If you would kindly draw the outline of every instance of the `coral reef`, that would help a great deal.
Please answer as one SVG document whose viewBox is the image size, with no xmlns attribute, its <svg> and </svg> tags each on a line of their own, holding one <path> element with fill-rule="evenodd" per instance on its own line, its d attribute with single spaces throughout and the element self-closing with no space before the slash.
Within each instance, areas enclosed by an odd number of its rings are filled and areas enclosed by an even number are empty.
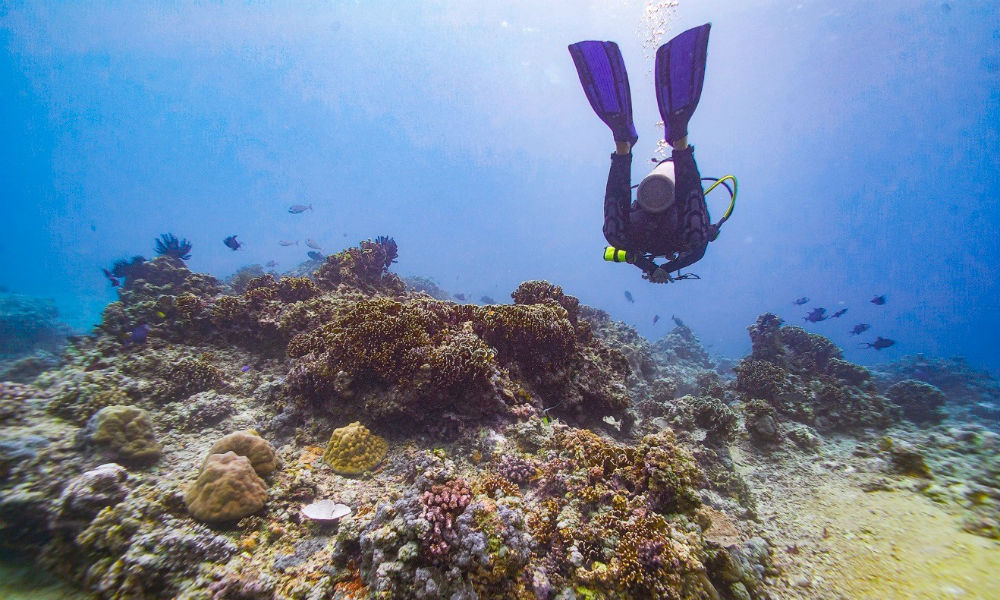
<svg viewBox="0 0 1000 600">
<path fill-rule="evenodd" d="M 760 316 L 749 329 L 754 351 L 737 366 L 736 390 L 744 401 L 765 400 L 782 416 L 811 426 L 822 432 L 853 430 L 865 427 L 887 427 L 899 419 L 899 412 L 888 400 L 879 394 L 865 369 L 843 361 L 840 351 L 826 338 L 792 326 L 783 326 L 779 318 L 769 313 Z M 775 439 L 765 432 L 770 429 L 767 417 L 755 409 L 755 418 L 762 417 L 759 439 Z"/>
<path fill-rule="evenodd" d="M 325 262 L 315 273 L 316 282 L 323 289 L 336 289 L 342 285 L 370 294 L 378 293 L 395 295 L 403 293 L 406 286 L 400 278 L 389 271 L 389 266 L 397 260 L 397 245 L 391 238 L 380 236 L 373 240 L 363 240 L 359 245 L 326 257 Z"/>
<path fill-rule="evenodd" d="M 916 423 L 939 423 L 947 416 L 943 408 L 947 400 L 943 393 L 935 386 L 915 380 L 904 380 L 890 386 L 886 392 L 886 396 L 897 406 L 902 410 L 903 417 Z"/>
<path fill-rule="evenodd" d="M 223 454 L 210 454 L 206 459 L 197 480 L 187 489 L 184 500 L 192 516 L 204 522 L 231 522 L 256 512 L 263 508 L 267 495 L 265 484 L 257 475 L 249 459 L 230 451 Z"/>
<path fill-rule="evenodd" d="M 334 430 L 323 455 L 323 460 L 338 473 L 345 475 L 359 475 L 374 468 L 384 458 L 387 451 L 387 444 L 384 439 L 373 434 L 359 422 L 354 422 L 346 426 Z"/>
<path fill-rule="evenodd" d="M 410 290 L 421 293 L 425 293 L 435 299 L 447 301 L 451 299 L 451 295 L 446 291 L 434 280 L 426 277 L 416 276 L 404 276 L 402 280 Z"/>
<path fill-rule="evenodd" d="M 256 473 L 261 477 L 265 477 L 273 473 L 278 466 L 274 448 L 255 431 L 249 430 L 245 431 L 239 431 L 228 434 L 215 443 L 209 451 L 209 455 L 224 454 L 231 451 L 238 455 L 246 457 L 251 463 Z"/>
<path fill-rule="evenodd" d="M 121 405 L 112 405 L 101 409 L 93 416 L 82 433 L 84 437 L 97 444 L 106 447 L 122 461 L 133 464 L 154 463 L 160 456 L 163 447 L 157 441 L 149 415 L 145 410 L 133 406 Z"/>
<path fill-rule="evenodd" d="M 0 358 L 25 355 L 40 350 L 59 352 L 72 332 L 68 326 L 58 321 L 58 312 L 53 300 L 0 292 Z"/>
</svg>

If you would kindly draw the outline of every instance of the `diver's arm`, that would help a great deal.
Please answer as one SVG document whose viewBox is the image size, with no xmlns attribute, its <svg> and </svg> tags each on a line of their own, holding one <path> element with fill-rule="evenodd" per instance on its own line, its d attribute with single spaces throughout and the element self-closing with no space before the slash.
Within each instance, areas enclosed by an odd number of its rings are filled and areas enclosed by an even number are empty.
<svg viewBox="0 0 1000 600">
<path fill-rule="evenodd" d="M 674 259 L 658 267 L 669 273 L 688 267 L 703 258 L 707 248 L 708 241 L 696 248 L 681 253 Z"/>
<path fill-rule="evenodd" d="M 605 217 L 603 232 L 609 244 L 626 252 L 626 261 L 649 273 L 656 269 L 656 265 L 636 249 L 629 239 L 629 214 L 631 202 L 630 176 L 632 156 L 628 142 L 618 142 L 615 153 L 611 155 L 612 162 L 608 178 L 604 207 Z"/>
</svg>

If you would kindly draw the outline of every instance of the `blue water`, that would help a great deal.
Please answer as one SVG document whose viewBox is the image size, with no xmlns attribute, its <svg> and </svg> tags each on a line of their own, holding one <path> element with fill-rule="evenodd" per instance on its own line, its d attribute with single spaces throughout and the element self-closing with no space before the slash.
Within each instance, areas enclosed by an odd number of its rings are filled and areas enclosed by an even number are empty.
<svg viewBox="0 0 1000 600">
<path fill-rule="evenodd" d="M 659 137 L 649 50 L 643 48 L 642 2 L 198 3 L 0 3 L 0 218 L 0 284 L 16 292 L 55 298 L 64 319 L 79 329 L 93 325 L 114 294 L 99 269 L 128 254 L 151 254 L 154 237 L 168 230 L 195 242 L 190 268 L 225 277 L 243 264 L 276 260 L 282 270 L 305 258 L 305 246 L 279 247 L 277 240 L 314 238 L 329 253 L 373 235 L 392 234 L 400 245 L 399 273 L 430 276 L 452 292 L 505 299 L 521 280 L 544 277 L 654 338 L 666 332 L 671 313 L 685 320 L 716 353 L 740 356 L 750 349 L 745 329 L 761 311 L 773 311 L 798 324 L 806 312 L 790 302 L 803 294 L 830 311 L 849 308 L 844 318 L 808 326 L 845 346 L 849 359 L 867 363 L 919 352 L 937 356 L 965 355 L 974 365 L 999 371 L 998 186 L 1000 179 L 1000 4 L 986 1 L 790 2 L 680 1 L 671 33 L 708 21 L 713 22 L 705 90 L 690 132 L 703 175 L 737 174 L 741 188 L 736 213 L 694 271 L 703 279 L 653 287 L 631 266 L 602 263 L 602 200 L 612 140 L 585 100 L 565 45 L 583 39 L 617 39 L 629 66 L 639 134 L 633 178 L 637 183 Z M 882 353 L 859 349 L 847 331 L 858 321 L 874 325 L 865 340 L 881 335 L 898 341 Z M 220 240 L 235 233 L 246 247 L 233 253 Z M 290 216 L 287 206 L 313 203 L 313 212 Z M 885 307 L 867 302 L 875 293 L 889 296 Z M 716 216 L 725 205 L 721 194 L 709 202 Z"/>
</svg>

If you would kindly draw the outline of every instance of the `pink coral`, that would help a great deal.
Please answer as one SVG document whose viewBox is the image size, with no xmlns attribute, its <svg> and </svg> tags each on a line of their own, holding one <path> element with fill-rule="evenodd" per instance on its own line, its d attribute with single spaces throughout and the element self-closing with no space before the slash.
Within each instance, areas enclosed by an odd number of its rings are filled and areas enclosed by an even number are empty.
<svg viewBox="0 0 1000 600">
<path fill-rule="evenodd" d="M 472 498 L 471 490 L 467 483 L 459 478 L 443 484 L 436 484 L 423 494 L 422 501 L 425 506 L 423 516 L 432 526 L 428 542 L 428 549 L 431 555 L 437 560 L 447 554 L 456 537 L 453 528 L 454 518 L 461 514 L 469 504 Z"/>
</svg>

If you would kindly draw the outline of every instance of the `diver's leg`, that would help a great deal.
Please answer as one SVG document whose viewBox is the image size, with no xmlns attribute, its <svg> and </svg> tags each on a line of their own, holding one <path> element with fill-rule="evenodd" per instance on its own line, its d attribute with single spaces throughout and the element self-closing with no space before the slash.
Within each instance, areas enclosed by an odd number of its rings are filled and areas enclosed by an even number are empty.
<svg viewBox="0 0 1000 600">
<path fill-rule="evenodd" d="M 609 244 L 621 249 L 629 248 L 630 244 L 627 239 L 627 232 L 631 197 L 630 182 L 632 156 L 629 142 L 617 142 L 616 152 L 611 155 L 612 164 L 610 168 L 607 182 L 604 209 L 605 218 L 603 231 Z"/>
</svg>

